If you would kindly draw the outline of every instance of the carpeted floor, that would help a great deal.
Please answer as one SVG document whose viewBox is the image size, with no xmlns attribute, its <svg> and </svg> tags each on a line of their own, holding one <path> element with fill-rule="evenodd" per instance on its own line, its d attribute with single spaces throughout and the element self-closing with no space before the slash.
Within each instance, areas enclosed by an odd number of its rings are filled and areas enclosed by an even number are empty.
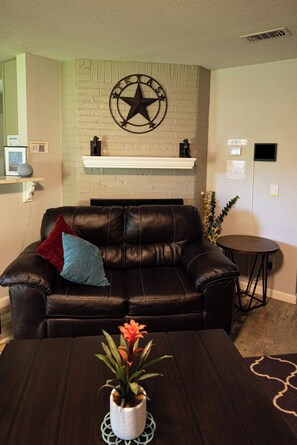
<svg viewBox="0 0 297 445">
<path fill-rule="evenodd" d="M 245 358 L 251 370 L 262 383 L 266 392 L 273 404 L 279 411 L 296 437 L 296 444 L 297 442 L 297 354 L 287 354 L 289 355 L 268 356 Z"/>
</svg>

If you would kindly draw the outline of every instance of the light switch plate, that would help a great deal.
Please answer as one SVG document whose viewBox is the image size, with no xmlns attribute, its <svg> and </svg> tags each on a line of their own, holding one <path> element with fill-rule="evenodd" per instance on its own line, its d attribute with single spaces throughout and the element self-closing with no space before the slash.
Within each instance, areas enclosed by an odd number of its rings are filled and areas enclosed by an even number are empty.
<svg viewBox="0 0 297 445">
<path fill-rule="evenodd" d="M 271 184 L 270 189 L 270 195 L 273 196 L 278 196 L 279 192 L 279 186 L 276 184 Z"/>
<path fill-rule="evenodd" d="M 230 151 L 230 155 L 235 156 L 240 156 L 241 154 L 241 147 L 231 147 Z"/>
</svg>

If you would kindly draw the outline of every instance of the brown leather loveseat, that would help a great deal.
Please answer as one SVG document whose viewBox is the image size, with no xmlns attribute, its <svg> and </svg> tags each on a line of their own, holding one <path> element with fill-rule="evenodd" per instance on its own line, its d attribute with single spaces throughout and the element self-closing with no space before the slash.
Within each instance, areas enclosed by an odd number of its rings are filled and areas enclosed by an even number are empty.
<svg viewBox="0 0 297 445">
<path fill-rule="evenodd" d="M 239 273 L 238 268 L 224 256 L 222 252 L 203 238 L 201 219 L 196 207 L 183 205 L 145 205 L 141 206 L 84 207 L 80 206 L 70 206 L 48 209 L 44 214 L 41 226 L 41 239 L 28 246 L 6 269 L 0 277 L 0 285 L 9 287 L 14 333 L 15 339 L 93 335 L 99 335 L 103 328 L 111 333 L 118 333 L 118 326 L 131 319 L 146 324 L 149 331 L 185 330 L 223 328 L 229 333 L 232 323 L 235 287 L 235 279 Z M 36 252 L 36 248 L 48 238 L 57 220 L 61 215 L 77 236 L 100 249 L 108 285 L 98 286 L 81 284 L 65 279 L 51 263 Z M 80 258 L 77 271 L 88 264 Z"/>
</svg>

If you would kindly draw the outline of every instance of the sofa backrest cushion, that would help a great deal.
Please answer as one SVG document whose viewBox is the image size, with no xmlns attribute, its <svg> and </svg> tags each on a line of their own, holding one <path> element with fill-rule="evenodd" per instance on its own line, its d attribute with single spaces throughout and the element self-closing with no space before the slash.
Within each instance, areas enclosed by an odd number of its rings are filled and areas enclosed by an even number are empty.
<svg viewBox="0 0 297 445">
<path fill-rule="evenodd" d="M 67 224 L 74 230 L 77 235 L 95 245 L 100 249 L 105 266 L 115 268 L 121 268 L 123 265 L 123 256 L 122 252 L 124 219 L 124 210 L 121 206 L 109 207 L 70 206 L 67 206 L 48 209 L 44 214 L 41 226 L 41 240 L 47 238 L 54 226 L 55 222 L 59 215 L 63 216 Z"/>
<path fill-rule="evenodd" d="M 167 266 L 179 264 L 182 252 L 187 245 L 198 239 L 202 239 L 202 227 L 200 215 L 195 207 L 191 206 L 169 205 L 153 205 L 149 206 L 126 207 L 124 239 L 125 245 L 125 266 L 128 268 L 133 267 L 161 265 Z"/>
<path fill-rule="evenodd" d="M 184 205 L 144 205 L 123 207 L 119 206 L 104 207 L 88 206 L 67 206 L 48 209 L 44 214 L 41 226 L 41 240 L 47 238 L 54 226 L 55 222 L 59 215 L 63 216 L 66 222 L 76 233 L 80 237 L 99 247 L 105 267 L 115 268 L 163 265 L 166 266 L 179 264 L 184 247 L 194 241 L 202 238 L 202 225 L 200 215 L 195 207 Z"/>
</svg>

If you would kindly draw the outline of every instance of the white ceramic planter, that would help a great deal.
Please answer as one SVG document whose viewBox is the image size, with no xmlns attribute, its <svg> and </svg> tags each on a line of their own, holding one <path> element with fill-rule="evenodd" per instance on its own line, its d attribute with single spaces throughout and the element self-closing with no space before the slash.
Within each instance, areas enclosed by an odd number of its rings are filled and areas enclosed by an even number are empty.
<svg viewBox="0 0 297 445">
<path fill-rule="evenodd" d="M 145 396 L 139 405 L 132 407 L 122 408 L 114 402 L 113 398 L 113 394 L 115 390 L 112 390 L 110 397 L 110 418 L 112 430 L 115 435 L 119 438 L 125 440 L 131 440 L 136 438 L 140 436 L 143 432 L 145 428 L 146 422 L 147 411 L 146 402 L 146 398 Z"/>
</svg>

